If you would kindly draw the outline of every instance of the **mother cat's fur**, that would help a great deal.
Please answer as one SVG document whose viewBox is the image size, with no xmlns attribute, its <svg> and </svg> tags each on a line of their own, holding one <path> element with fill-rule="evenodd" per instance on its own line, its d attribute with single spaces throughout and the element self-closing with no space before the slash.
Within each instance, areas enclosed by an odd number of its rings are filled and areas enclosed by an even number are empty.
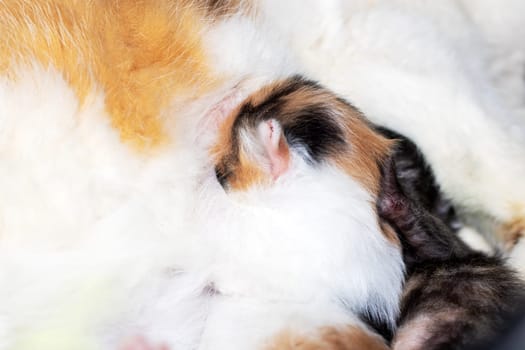
<svg viewBox="0 0 525 350">
<path fill-rule="evenodd" d="M 247 96 L 263 104 L 281 85 L 260 87 L 295 70 L 282 46 L 275 50 L 282 56 L 260 57 L 258 52 L 269 53 L 275 42 L 256 27 L 251 7 L 234 18 L 228 8 L 206 7 L 206 3 L 175 1 L 39 1 L 4 1 L 0 3 L 2 40 L 0 103 L 2 122 L 2 200 L 0 347 L 7 349 L 111 349 L 138 333 L 180 349 L 247 349 L 269 347 L 280 349 L 307 337 L 314 343 L 330 336 L 340 327 L 349 327 L 354 337 L 383 350 L 384 342 L 359 319 L 360 312 L 393 326 L 404 271 L 398 246 L 382 234 L 374 209 L 379 173 L 378 164 L 388 151 L 388 142 L 370 130 L 357 111 L 315 84 L 293 77 L 280 97 L 288 99 L 284 105 L 301 119 L 303 111 L 317 115 L 319 128 L 336 118 L 334 130 L 343 129 L 341 143 L 363 150 L 332 162 L 340 168 L 303 166 L 293 173 L 294 179 L 266 191 L 256 187 L 249 203 L 231 202 L 216 181 L 208 151 L 218 127 Z M 260 37 L 250 50 L 236 49 L 233 40 L 249 45 L 248 36 Z M 364 152 L 366 142 L 376 142 L 376 152 Z M 238 55 L 241 65 L 230 55 L 220 55 L 225 48 Z M 361 162 L 360 168 L 348 162 L 353 159 Z M 319 144 L 330 143 L 330 138 L 322 138 Z M 244 35 L 235 38 L 240 27 Z M 373 265 L 376 273 L 366 274 Z"/>
<path fill-rule="evenodd" d="M 215 203 L 214 195 L 220 188 L 206 182 L 210 177 L 207 150 L 217 115 L 227 114 L 249 94 L 269 82 L 300 71 L 318 79 L 357 105 L 370 118 L 412 138 L 423 150 L 446 194 L 470 212 L 494 217 L 507 241 L 515 240 L 523 229 L 524 173 L 523 150 L 511 137 L 510 122 L 502 124 L 493 115 L 512 116 L 507 106 L 516 101 L 514 85 L 505 80 L 495 85 L 486 64 L 491 57 L 477 40 L 506 38 L 506 28 L 514 35 L 513 23 L 520 23 L 519 1 L 508 1 L 506 26 L 491 23 L 489 2 L 459 1 L 423 2 L 416 6 L 407 1 L 209 1 L 1 0 L 0 9 L 0 243 L 0 347 L 38 348 L 97 348 L 99 331 L 108 343 L 132 330 L 155 329 L 148 333 L 155 338 L 184 339 L 180 333 L 198 337 L 203 329 L 191 326 L 177 330 L 151 326 L 157 322 L 179 325 L 192 318 L 205 323 L 204 315 L 194 312 L 195 304 L 202 305 L 202 300 L 173 300 L 171 292 L 184 290 L 183 295 L 198 295 L 207 276 L 173 284 L 173 255 L 179 264 L 193 264 L 194 252 L 214 250 L 190 234 L 202 228 L 192 219 L 196 209 L 213 213 L 215 208 L 201 208 L 201 203 Z M 503 57 L 511 50 L 517 59 L 504 67 L 517 68 L 523 51 L 509 39 L 490 46 Z M 175 306 L 185 307 L 178 319 L 166 311 Z M 144 311 L 139 300 L 157 301 Z M 466 125 L 476 125 L 477 133 L 470 133 Z M 221 222 L 222 217 L 209 217 L 209 222 Z M 509 98 L 502 101 L 496 89 Z M 479 28 L 466 19 L 470 14 Z"/>
</svg>

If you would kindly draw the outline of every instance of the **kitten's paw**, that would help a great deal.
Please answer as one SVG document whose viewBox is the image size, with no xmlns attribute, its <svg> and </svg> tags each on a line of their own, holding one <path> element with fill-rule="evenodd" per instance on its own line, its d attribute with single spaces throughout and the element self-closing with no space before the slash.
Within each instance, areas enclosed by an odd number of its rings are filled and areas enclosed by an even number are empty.
<svg viewBox="0 0 525 350">
<path fill-rule="evenodd" d="M 145 338 L 141 337 L 134 337 L 130 339 L 129 339 L 122 344 L 118 349 L 119 350 L 169 350 L 169 348 L 165 345 L 153 345 L 146 340 Z"/>
</svg>

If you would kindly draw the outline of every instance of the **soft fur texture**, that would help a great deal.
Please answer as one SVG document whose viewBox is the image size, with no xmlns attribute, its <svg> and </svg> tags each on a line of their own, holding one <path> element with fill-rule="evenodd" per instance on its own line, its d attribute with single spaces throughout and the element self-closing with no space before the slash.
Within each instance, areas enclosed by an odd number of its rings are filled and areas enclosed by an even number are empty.
<svg viewBox="0 0 525 350">
<path fill-rule="evenodd" d="M 269 346 L 272 337 L 287 329 L 306 334 L 322 326 L 365 325 L 346 309 L 369 313 L 391 325 L 395 318 L 403 271 L 399 250 L 382 235 L 372 207 L 372 193 L 359 183 L 327 167 L 309 174 L 308 167 L 270 191 L 254 189 L 242 207 L 228 199 L 216 181 L 207 151 L 219 117 L 228 113 L 251 91 L 289 71 L 288 59 L 273 54 L 264 61 L 264 55 L 286 51 L 270 36 L 267 40 L 251 19 L 243 14 L 218 23 L 208 20 L 200 4 L 186 3 L 174 7 L 165 2 L 119 2 L 116 19 L 105 8 L 113 3 L 97 2 L 68 4 L 51 0 L 38 2 L 2 1 L 2 29 L 9 41 L 3 41 L 1 94 L 2 136 L 2 244 L 0 346 L 6 349 L 112 349 L 138 333 L 176 348 L 241 349 Z M 89 31 L 105 21 L 123 27 L 101 44 L 105 47 L 122 40 L 128 45 L 117 53 L 96 47 L 100 44 Z M 196 31 L 199 39 L 172 43 L 173 58 L 163 45 L 144 47 L 143 33 L 184 38 L 186 30 Z M 181 23 L 170 24 L 179 16 L 190 16 L 189 21 L 203 26 L 189 29 Z M 368 276 L 362 268 L 375 263 L 377 272 Z M 189 73 L 196 77 L 207 74 L 204 80 L 185 82 Z M 78 70 L 69 60 L 84 57 Z M 184 75 L 169 65 L 186 65 Z M 351 243 L 368 236 L 370 245 Z M 166 93 L 151 101 L 151 90 Z M 63 47 L 77 47 L 79 56 L 73 53 Z M 244 65 L 233 65 L 236 54 Z M 239 27 L 247 30 L 238 38 Z M 201 60 L 199 66 L 186 63 Z M 22 28 L 33 31 L 28 37 Z M 250 45 L 248 50 L 235 45 Z"/>
<path fill-rule="evenodd" d="M 393 331 L 390 317 L 396 313 L 389 301 L 396 294 L 398 279 L 404 268 L 398 262 L 399 242 L 382 229 L 374 219 L 375 213 L 372 202 L 377 196 L 379 180 L 379 165 L 387 155 L 389 142 L 368 128 L 357 110 L 314 82 L 295 77 L 257 92 L 242 103 L 224 123 L 216 154 L 216 172 L 222 184 L 235 202 L 241 205 L 237 212 L 246 206 L 260 212 L 244 215 L 249 225 L 260 222 L 257 216 L 273 221 L 271 228 L 261 223 L 254 226 L 268 230 L 268 234 L 257 233 L 258 237 L 268 236 L 281 247 L 275 252 L 269 253 L 259 264 L 267 268 L 273 265 L 275 253 L 282 256 L 288 255 L 289 265 L 274 268 L 272 274 L 248 280 L 250 286 L 261 290 L 260 284 L 270 278 L 275 279 L 276 269 L 293 269 L 299 261 L 304 260 L 297 271 L 287 271 L 289 282 L 278 281 L 280 293 L 289 301 L 317 290 L 317 295 L 328 295 L 328 300 L 336 298 L 340 308 L 357 318 L 367 318 Z M 291 277 L 302 274 L 305 269 L 312 279 L 319 272 L 324 277 L 309 285 Z M 293 243 L 294 248 L 286 247 L 287 237 L 295 232 L 306 240 Z M 366 171 L 368 178 L 354 177 L 355 168 L 361 169 L 371 167 Z M 276 176 L 273 167 L 282 162 L 286 163 L 282 172 Z M 365 139 L 369 153 L 356 152 Z M 337 284 L 323 280 L 335 271 L 340 271 L 329 279 Z M 265 295 L 272 294 L 271 289 L 263 288 Z M 274 209 L 282 215 L 282 219 L 272 213 Z M 322 218 L 328 215 L 332 218 L 328 223 Z M 279 241 L 274 238 L 273 232 L 278 232 Z M 327 252 L 315 251 L 326 246 Z M 254 231 L 247 226 L 242 232 Z M 334 325 L 327 319 L 326 327 Z M 282 232 L 281 226 L 290 232 Z M 332 137 L 323 137 L 328 132 Z M 240 251 L 235 256 L 244 255 Z M 313 236 L 307 237 L 309 231 Z"/>
<path fill-rule="evenodd" d="M 428 1 L 414 2 L 409 0 L 377 1 L 330 1 L 320 9 L 309 9 L 318 14 L 309 21 L 302 19 L 297 26 L 288 24 L 277 15 L 275 21 L 299 36 L 290 41 L 290 46 L 296 49 L 309 74 L 348 99 L 376 123 L 394 130 L 412 139 L 420 148 L 434 170 L 437 181 L 446 195 L 461 208 L 462 215 L 496 241 L 512 244 L 523 231 L 524 203 L 525 194 L 524 125 L 519 112 L 523 105 L 522 87 L 516 88 L 516 80 L 523 76 L 523 45 L 518 36 L 511 32 L 523 12 L 523 4 L 517 1 L 494 2 L 484 1 Z M 513 106 L 503 96 L 513 96 Z M 510 71 L 501 74 L 501 64 Z M 326 34 L 319 34 L 319 28 L 323 28 Z M 510 55 L 516 60 L 508 63 Z M 508 56 L 502 60 L 502 51 Z M 342 12 L 348 16 L 334 15 Z M 495 20 L 497 15 L 501 22 Z"/>
<path fill-rule="evenodd" d="M 471 249 L 463 242 L 437 217 L 432 214 L 420 204 L 405 195 L 396 177 L 396 167 L 393 160 L 385 163 L 381 191 L 378 202 L 378 214 L 399 233 L 404 253 L 404 259 L 407 269 L 407 280 L 404 290 L 399 321 L 399 329 L 394 337 L 392 347 L 399 350 L 466 349 L 490 340 L 507 327 L 515 312 L 522 310 L 525 299 L 525 285 L 500 257 L 490 257 Z"/>
<path fill-rule="evenodd" d="M 283 306 L 270 297 L 287 288 L 299 299 L 313 296 L 321 279 L 347 292 L 349 307 L 375 305 L 366 283 L 373 279 L 373 289 L 394 304 L 401 265 L 364 275 L 351 273 L 370 252 L 359 252 L 366 244 L 350 247 L 360 253 L 346 256 L 334 241 L 318 243 L 319 231 L 343 235 L 341 229 L 363 230 L 383 241 L 369 203 L 373 192 L 358 179 L 352 180 L 328 167 L 269 191 L 252 190 L 248 198 L 264 208 L 278 204 L 282 212 L 271 210 L 274 223 L 262 215 L 268 211 L 234 204 L 215 180 L 208 149 L 215 137 L 217 118 L 229 113 L 247 96 L 267 84 L 299 72 L 319 80 L 357 106 L 371 119 L 411 137 L 421 148 L 445 193 L 467 213 L 495 218 L 505 240 L 516 240 L 523 228 L 524 174 L 523 148 L 517 139 L 523 129 L 513 113 L 524 106 L 518 96 L 522 88 L 515 79 L 523 64 L 523 43 L 510 40 L 522 22 L 522 2 L 460 1 L 347 0 L 319 1 L 287 1 L 93 0 L 0 0 L 0 285 L 0 349 L 110 349 L 138 333 L 180 348 L 245 348 L 288 326 L 307 332 L 329 324 L 360 323 L 324 297 L 312 303 Z M 307 270 L 292 259 L 296 247 L 311 253 L 330 274 Z M 236 298 L 215 296 L 214 278 L 229 287 Z M 266 296 L 267 304 L 254 304 L 244 293 Z M 277 244 L 282 254 L 272 260 L 266 258 L 269 248 Z M 337 271 L 322 256 L 346 265 L 349 271 Z M 340 214 L 339 207 L 355 209 L 355 218 Z M 397 255 L 381 243 L 380 251 L 397 261 Z M 506 19 L 500 24 L 492 16 L 503 9 Z M 396 310 L 391 304 L 385 312 L 388 320 Z M 282 214 L 291 207 L 295 211 L 291 218 Z M 188 276 L 180 269 L 198 271 Z M 301 185 L 313 186 L 305 193 Z"/>
</svg>

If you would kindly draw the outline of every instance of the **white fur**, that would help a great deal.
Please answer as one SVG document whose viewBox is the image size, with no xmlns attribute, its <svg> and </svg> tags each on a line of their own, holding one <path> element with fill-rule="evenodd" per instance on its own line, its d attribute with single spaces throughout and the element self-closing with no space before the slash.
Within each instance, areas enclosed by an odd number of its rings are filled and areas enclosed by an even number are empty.
<svg viewBox="0 0 525 350">
<path fill-rule="evenodd" d="M 392 324 L 395 319 L 403 272 L 403 266 L 398 248 L 389 243 L 379 230 L 368 192 L 341 172 L 328 167 L 315 170 L 296 158 L 294 167 L 273 186 L 227 196 L 214 179 L 204 184 L 195 214 L 202 219 L 202 226 L 192 233 L 196 249 L 182 271 L 172 277 L 174 286 L 181 286 L 179 279 L 183 281 L 181 290 L 177 287 L 170 287 L 154 298 L 147 299 L 151 305 L 144 306 L 146 311 L 136 315 L 137 323 L 136 331 L 154 340 L 163 341 L 181 348 L 213 349 L 247 349 L 258 348 L 272 339 L 277 333 L 286 330 L 308 333 L 324 326 L 362 325 L 356 316 L 358 312 L 367 311 Z M 207 282 L 219 294 L 213 295 L 201 294 Z M 193 329 L 193 343 L 181 329 Z M 205 277 L 191 289 L 196 274 Z M 125 319 L 133 319 L 133 315 L 127 315 Z"/>
<path fill-rule="evenodd" d="M 371 120 L 401 133 L 415 141 L 431 164 L 442 190 L 469 216 L 483 214 L 502 223 L 525 216 L 525 119 L 520 119 L 525 103 L 523 96 L 523 59 L 525 50 L 518 34 L 525 17 L 522 1 L 423 1 L 395 0 L 373 1 L 369 0 L 310 2 L 303 8 L 300 1 L 287 1 L 287 11 L 274 11 L 277 1 L 265 0 L 265 12 L 273 27 L 279 27 L 289 39 L 289 47 L 293 48 L 308 75 L 320 81 L 352 102 Z M 304 15 L 291 18 L 286 14 L 299 10 Z"/>
<path fill-rule="evenodd" d="M 71 90 L 57 72 L 36 67 L 20 71 L 16 82 L 1 80 L 0 85 L 0 111 L 2 126 L 2 151 L 0 271 L 0 349 L 114 349 L 127 338 L 140 334 L 180 349 L 216 349 L 220 348 L 245 349 L 263 345 L 279 332 L 288 329 L 309 333 L 322 326 L 362 325 L 355 315 L 358 311 L 368 311 L 393 325 L 403 274 L 400 252 L 380 232 L 370 196 L 361 186 L 340 172 L 328 167 L 315 169 L 299 163 L 272 188 L 257 188 L 238 201 L 228 198 L 217 182 L 207 156 L 208 132 L 201 129 L 203 116 L 230 91 L 231 81 L 220 91 L 177 111 L 188 116 L 176 144 L 155 155 L 138 156 L 120 142 L 103 109 L 102 96 L 93 94 L 84 107 L 79 106 Z M 259 78 L 246 84 L 255 87 L 265 79 Z M 213 286 L 221 296 L 205 294 Z"/>
<path fill-rule="evenodd" d="M 55 71 L 36 68 L 19 72 L 17 82 L 0 81 L 1 165 L 0 247 L 2 266 L 0 270 L 1 289 L 0 326 L 8 336 L 0 339 L 0 346 L 22 344 L 39 332 L 49 333 L 48 328 L 60 330 L 62 323 L 69 324 L 81 334 L 82 327 L 95 327 L 97 318 L 104 319 L 104 311 L 112 305 L 118 310 L 118 304 L 112 300 L 123 294 L 112 286 L 116 278 L 132 281 L 151 273 L 151 267 L 164 264 L 162 253 L 173 254 L 185 241 L 179 233 L 187 231 L 184 220 L 191 201 L 190 193 L 199 169 L 198 154 L 181 149 L 148 159 L 137 158 L 119 139 L 103 110 L 102 96 L 94 95 L 83 108 L 79 106 L 72 91 Z M 141 258 L 141 264 L 127 265 Z M 127 268 L 134 268 L 134 273 L 126 274 Z M 91 294 L 95 295 L 98 301 L 91 301 Z M 79 348 L 83 340 L 77 339 Z M 67 335 L 65 330 L 58 334 Z M 62 341 L 59 336 L 54 342 Z"/>
<path fill-rule="evenodd" d="M 522 52 L 500 24 L 495 24 L 492 14 L 500 10 L 500 2 L 465 0 L 463 9 L 453 0 L 415 2 L 383 0 L 280 1 L 261 0 L 257 21 L 235 16 L 214 25 L 204 38 L 216 71 L 229 79 L 218 91 L 183 108 L 183 127 L 176 144 L 148 157 L 139 157 L 120 142 L 104 111 L 102 94 L 93 93 L 84 107 L 79 106 L 71 90 L 56 71 L 36 67 L 18 72 L 18 81 L 0 80 L 0 345 L 0 349 L 113 349 L 123 338 L 141 333 L 180 349 L 246 349 L 262 343 L 284 327 L 306 331 L 320 326 L 359 323 L 352 314 L 365 305 L 390 321 L 395 317 L 402 270 L 399 254 L 379 232 L 368 194 L 358 185 L 327 166 L 312 173 L 299 166 L 270 190 L 257 189 L 236 200 L 226 197 L 214 179 L 204 148 L 211 136 L 197 132 L 203 116 L 242 82 L 241 96 L 269 81 L 299 72 L 318 79 L 362 109 L 370 119 L 401 132 L 416 141 L 432 165 L 445 192 L 459 204 L 504 220 L 523 213 L 509 210 L 509 202 L 523 203 L 525 196 L 525 165 L 519 111 L 523 106 L 516 93 L 522 89 L 512 73 L 519 72 Z M 519 28 L 519 1 L 507 0 L 506 13 Z M 201 294 L 211 281 L 221 296 Z M 510 67 L 501 81 L 493 82 L 502 67 Z M 516 58 L 505 64 L 505 53 L 513 51 Z M 522 265 L 519 245 L 514 262 Z M 467 18 L 475 18 L 475 27 Z"/>
<path fill-rule="evenodd" d="M 521 268 L 525 265 L 525 239 L 520 239 L 517 243 L 510 254 L 509 259 L 510 265 L 518 267 L 518 272 L 520 276 L 524 281 L 525 279 L 525 269 Z"/>
<path fill-rule="evenodd" d="M 462 228 L 461 228 L 457 234 L 461 239 L 473 249 L 490 255 L 494 254 L 494 247 L 489 244 L 485 238 L 476 231 L 471 228 L 467 226 Z"/>
<path fill-rule="evenodd" d="M 226 196 L 214 181 L 202 188 L 205 199 L 195 213 L 207 219 L 196 237 L 200 244 L 198 253 L 211 252 L 206 259 L 193 260 L 186 268 L 189 274 L 193 271 L 207 271 L 208 279 L 213 282 L 213 287 L 220 295 L 212 296 L 206 307 L 206 324 L 199 349 L 225 348 L 240 349 L 253 348 L 270 340 L 272 336 L 285 329 L 305 331 L 328 325 L 360 324 L 353 314 L 364 310 L 361 306 L 368 305 L 370 312 L 392 323 L 397 312 L 397 299 L 400 291 L 403 269 L 398 249 L 387 242 L 377 226 L 367 193 L 348 177 L 330 168 L 315 170 L 303 165 L 284 175 L 272 188 L 255 188 L 247 193 L 236 193 L 233 200 Z M 155 333 L 156 326 L 143 328 L 144 333 L 151 335 Z M 173 339 L 173 344 L 178 344 L 177 338 L 167 333 L 162 339 Z M 214 196 L 210 196 L 210 187 L 218 189 Z"/>
</svg>

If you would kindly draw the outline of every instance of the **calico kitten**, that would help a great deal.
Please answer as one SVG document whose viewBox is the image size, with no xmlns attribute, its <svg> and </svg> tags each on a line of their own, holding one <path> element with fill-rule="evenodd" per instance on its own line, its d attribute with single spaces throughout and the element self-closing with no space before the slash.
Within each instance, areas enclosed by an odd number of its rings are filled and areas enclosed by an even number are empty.
<svg viewBox="0 0 525 350">
<path fill-rule="evenodd" d="M 382 186 L 378 202 L 378 214 L 397 232 L 402 243 L 404 260 L 407 270 L 407 278 L 402 299 L 399 326 L 393 340 L 393 349 L 466 349 L 496 335 L 506 327 L 510 315 L 517 310 L 524 300 L 525 292 L 524 284 L 500 257 L 490 257 L 472 250 L 455 235 L 444 222 L 404 194 L 396 176 L 396 166 L 393 160 L 383 166 Z"/>
<path fill-rule="evenodd" d="M 241 273 L 235 269 L 258 255 L 244 248 L 264 236 L 266 220 L 256 221 L 262 232 L 247 243 L 248 221 L 236 235 L 224 228 L 237 220 L 235 206 L 222 207 L 222 189 L 210 185 L 211 167 L 204 142 L 213 132 L 205 121 L 234 107 L 263 85 L 300 73 L 322 80 L 326 86 L 349 99 L 376 122 L 414 138 L 432 166 L 442 190 L 456 203 L 486 213 L 504 224 L 501 237 L 518 239 L 525 223 L 522 153 L 495 116 L 507 114 L 485 64 L 486 48 L 472 44 L 497 33 L 508 39 L 523 27 L 517 0 L 512 6 L 478 5 L 481 1 L 453 0 L 415 2 L 403 0 L 336 0 L 332 1 L 222 0 L 1 0 L 0 7 L 0 285 L 0 348 L 77 349 L 104 349 L 135 332 L 179 346 L 193 348 L 203 333 L 211 348 L 219 336 L 233 333 L 240 342 L 238 323 L 207 315 L 210 306 L 218 301 L 205 293 L 219 262 L 232 262 L 219 275 L 250 277 L 259 281 L 249 268 Z M 378 152 L 361 139 L 365 126 L 349 130 L 352 152 L 345 148 L 346 159 L 330 158 L 360 183 L 348 196 L 363 194 L 350 207 L 367 224 L 358 231 L 380 235 L 369 201 L 374 201 L 377 171 L 373 165 Z M 308 242 L 301 234 L 315 224 L 336 222 L 331 211 L 321 205 L 292 227 L 281 225 L 283 238 L 287 232 L 298 234 L 291 249 Z M 401 265 L 392 244 L 379 246 L 392 252 L 394 263 L 383 265 L 396 271 L 369 290 L 396 293 L 383 285 L 399 285 Z M 361 298 L 349 301 L 337 296 L 341 304 L 365 307 L 387 298 L 364 293 L 347 293 Z M 391 321 L 394 305 L 387 303 L 388 312 L 374 311 L 372 317 Z M 514 15 L 516 20 L 497 23 L 490 21 L 495 12 Z M 203 325 L 231 325 L 222 332 L 202 333 Z M 286 169 L 283 162 L 261 172 L 276 175 Z M 337 195 L 330 201 L 321 192 L 314 195 L 345 207 Z M 283 260 L 270 260 L 283 277 Z M 485 25 L 481 34 L 465 13 L 475 16 L 475 23 Z M 251 167 L 240 179 L 262 174 Z M 500 40 L 511 49 L 513 40 Z M 338 181 L 329 187 L 336 194 Z M 253 213 L 245 205 L 241 213 Z"/>
<path fill-rule="evenodd" d="M 254 255 L 244 265 L 252 275 L 272 268 L 276 259 L 279 264 L 274 270 L 288 271 L 283 277 L 280 272 L 254 281 L 264 293 L 260 294 L 250 290 L 250 295 L 255 298 L 267 298 L 276 292 L 270 286 L 278 282 L 280 292 L 274 298 L 299 301 L 306 295 L 317 295 L 304 305 L 304 311 L 293 311 L 298 319 L 309 320 L 311 305 L 327 303 L 315 316 L 322 331 L 303 332 L 300 328 L 293 332 L 295 321 L 285 326 L 293 331 L 278 335 L 270 349 L 372 349 L 386 347 L 361 319 L 363 314 L 369 315 L 373 320 L 389 329 L 393 329 L 384 312 L 376 308 L 385 302 L 383 292 L 395 291 L 395 285 L 376 284 L 380 278 L 392 279 L 400 271 L 395 263 L 385 263 L 383 244 L 399 250 L 397 238 L 379 225 L 370 205 L 379 190 L 379 165 L 388 153 L 390 142 L 375 132 L 355 108 L 313 81 L 297 76 L 264 87 L 250 96 L 222 121 L 217 142 L 213 148 L 217 178 L 237 207 L 237 215 L 248 221 L 245 237 L 257 232 L 259 244 L 274 246 L 260 262 Z M 348 319 L 342 323 L 330 310 L 334 307 L 347 315 Z M 368 306 L 358 305 L 361 296 L 367 300 Z M 314 285 L 305 282 L 313 278 L 318 282 Z M 358 188 L 364 189 L 367 194 L 363 198 Z M 223 287 L 218 283 L 215 288 L 220 292 Z M 374 219 L 361 216 L 368 212 Z M 243 250 L 252 251 L 253 247 L 245 246 Z M 371 227 L 376 232 L 367 232 Z M 294 248 L 286 248 L 290 243 Z"/>
<path fill-rule="evenodd" d="M 405 135 L 415 142 L 432 168 L 441 190 L 455 205 L 462 220 L 474 226 L 512 255 L 514 265 L 525 273 L 525 240 L 519 241 L 525 232 L 525 123 L 522 117 L 525 109 L 523 74 L 525 63 L 525 48 L 515 33 L 523 33 L 525 2 L 514 0 L 505 0 L 503 4 L 490 1 L 458 0 L 427 1 L 391 0 L 342 0 L 315 5 L 311 2 L 309 21 L 301 18 L 294 22 L 288 16 L 266 9 L 273 26 L 296 36 L 287 42 L 305 64 L 307 74 L 350 101 L 375 123 Z M 297 1 L 289 1 L 285 13 L 293 13 Z"/>
<path fill-rule="evenodd" d="M 388 154 L 391 143 L 373 130 L 355 108 L 318 84 L 299 75 L 265 86 L 251 94 L 233 109 L 219 108 L 214 115 L 219 126 L 218 135 L 211 149 L 215 173 L 222 190 L 196 210 L 206 218 L 222 218 L 203 223 L 204 231 L 198 233 L 211 249 L 210 262 L 199 268 L 209 272 L 208 281 L 206 322 L 197 344 L 204 349 L 264 349 L 268 350 L 309 349 L 326 349 L 387 350 L 386 342 L 363 319 L 363 314 L 392 332 L 398 311 L 398 301 L 404 271 L 398 239 L 388 230 L 383 230 L 375 211 L 375 203 L 379 189 L 380 164 Z M 139 338 L 124 349 L 155 349 Z M 188 267 L 180 273 L 192 275 L 194 268 Z"/>
</svg>

